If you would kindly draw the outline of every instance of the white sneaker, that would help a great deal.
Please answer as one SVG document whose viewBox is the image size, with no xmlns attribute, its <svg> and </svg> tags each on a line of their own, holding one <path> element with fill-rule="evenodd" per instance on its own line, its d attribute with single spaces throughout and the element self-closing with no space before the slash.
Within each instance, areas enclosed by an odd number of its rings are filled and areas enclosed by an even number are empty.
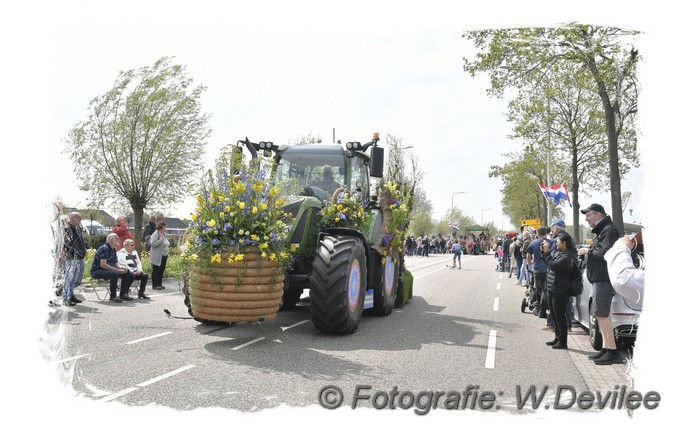
<svg viewBox="0 0 680 427">
<path fill-rule="evenodd" d="M 520 285 L 521 282 L 518 281 L 513 284 L 514 285 Z"/>
</svg>

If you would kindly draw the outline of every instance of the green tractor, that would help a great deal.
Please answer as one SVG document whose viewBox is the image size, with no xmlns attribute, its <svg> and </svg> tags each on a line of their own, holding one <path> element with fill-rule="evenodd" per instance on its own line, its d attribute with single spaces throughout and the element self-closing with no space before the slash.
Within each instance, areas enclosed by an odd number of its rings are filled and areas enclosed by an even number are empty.
<svg viewBox="0 0 680 427">
<path fill-rule="evenodd" d="M 275 181 L 302 190 L 288 197 L 283 209 L 292 216 L 285 241 L 290 248 L 293 261 L 286 275 L 281 309 L 291 309 L 299 302 L 304 289 L 309 289 L 312 320 L 318 330 L 325 333 L 347 334 L 355 331 L 365 309 L 370 309 L 375 315 L 389 315 L 394 308 L 398 287 L 402 285 L 403 269 L 403 255 L 396 253 L 386 257 L 373 247 L 379 238 L 384 217 L 375 195 L 370 195 L 370 177 L 383 177 L 384 148 L 376 146 L 380 138 L 376 133 L 369 143 L 350 142 L 344 147 L 339 144 L 325 145 L 277 146 L 270 142 L 253 143 L 247 140 L 238 142 L 248 148 L 252 156 L 257 157 L 259 150 L 266 156 L 275 156 Z M 367 215 L 366 225 L 357 228 L 322 227 L 321 209 L 336 193 L 347 190 L 355 200 L 360 200 Z M 370 147 L 370 155 L 366 153 Z"/>
</svg>

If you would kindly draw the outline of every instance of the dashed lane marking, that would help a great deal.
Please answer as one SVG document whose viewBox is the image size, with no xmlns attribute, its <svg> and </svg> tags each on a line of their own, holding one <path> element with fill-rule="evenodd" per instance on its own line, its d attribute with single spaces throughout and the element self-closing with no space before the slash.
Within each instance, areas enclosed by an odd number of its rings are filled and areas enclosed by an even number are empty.
<svg viewBox="0 0 680 427">
<path fill-rule="evenodd" d="M 174 333 L 171 331 L 167 331 L 169 332 L 166 332 L 147 337 L 127 342 L 125 343 L 128 344 L 133 344 L 141 342 L 152 339 L 171 334 Z"/>
<path fill-rule="evenodd" d="M 281 326 L 282 331 L 286 331 L 287 330 L 303 324 L 307 322 L 308 322 L 308 320 L 304 320 L 287 327 Z"/>
<path fill-rule="evenodd" d="M 266 339 L 266 337 L 261 337 L 256 339 L 255 339 L 240 345 L 233 348 L 231 349 L 234 350 L 238 350 L 245 347 L 260 341 Z"/>
<path fill-rule="evenodd" d="M 485 368 L 490 369 L 494 369 L 495 365 L 495 359 L 496 337 L 496 330 L 491 330 L 489 336 L 485 366 Z"/>
<path fill-rule="evenodd" d="M 89 354 L 83 354 L 81 355 L 73 356 L 71 357 L 58 360 L 54 361 L 56 364 L 68 362 L 70 361 L 79 359 L 84 357 L 88 357 L 91 355 Z"/>
<path fill-rule="evenodd" d="M 498 311 L 499 307 L 499 297 L 496 297 L 494 298 L 493 311 Z"/>
<path fill-rule="evenodd" d="M 100 399 L 98 401 L 106 402 L 114 400 L 120 397 L 140 389 L 141 388 L 152 384 L 175 375 L 179 373 L 183 372 L 196 366 L 197 365 L 188 365 L 183 367 L 162 375 L 141 383 L 136 385 L 137 386 L 127 388 L 116 393 L 111 394 Z"/>
</svg>

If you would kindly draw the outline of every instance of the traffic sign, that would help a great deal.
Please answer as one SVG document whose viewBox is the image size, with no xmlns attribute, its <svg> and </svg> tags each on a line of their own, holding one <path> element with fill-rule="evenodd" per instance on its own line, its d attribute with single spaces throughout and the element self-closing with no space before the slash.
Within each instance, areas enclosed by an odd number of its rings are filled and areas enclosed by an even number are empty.
<svg viewBox="0 0 680 427">
<path fill-rule="evenodd" d="M 536 229 L 540 227 L 541 224 L 540 219 L 536 219 L 526 219 L 521 221 L 521 223 L 522 227 L 529 226 L 530 226 Z"/>
</svg>

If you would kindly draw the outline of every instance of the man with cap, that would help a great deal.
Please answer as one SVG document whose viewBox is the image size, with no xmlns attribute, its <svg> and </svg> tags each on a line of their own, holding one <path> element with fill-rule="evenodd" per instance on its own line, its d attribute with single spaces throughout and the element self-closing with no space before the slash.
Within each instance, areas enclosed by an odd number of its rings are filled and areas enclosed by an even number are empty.
<svg viewBox="0 0 680 427">
<path fill-rule="evenodd" d="M 559 236 L 566 233 L 565 229 L 566 223 L 561 219 L 555 219 L 551 225 L 551 235 L 550 248 L 551 256 L 554 257 L 557 251 L 557 240 Z M 572 300 L 570 296 L 567 305 L 566 313 L 568 330 L 571 331 L 573 315 Z M 543 330 L 555 330 L 555 323 L 551 312 L 547 316 L 546 326 L 542 327 Z M 548 298 L 547 291 L 547 287 L 543 288 L 542 300 L 546 300 L 546 307 Z M 546 311 L 543 308 L 543 312 L 539 313 L 539 317 L 543 317 L 540 315 Z"/>
<path fill-rule="evenodd" d="M 603 340 L 602 350 L 588 357 L 598 365 L 607 365 L 625 362 L 625 356 L 617 350 L 612 323 L 610 317 L 611 301 L 616 293 L 610 281 L 607 269 L 606 253 L 620 237 L 619 232 L 614 225 L 610 216 L 606 214 L 605 210 L 601 205 L 594 203 L 581 211 L 592 230 L 596 235 L 589 248 L 581 248 L 577 251 L 579 256 L 587 256 L 586 262 L 587 278 L 592 285 L 594 312 Z"/>
</svg>

